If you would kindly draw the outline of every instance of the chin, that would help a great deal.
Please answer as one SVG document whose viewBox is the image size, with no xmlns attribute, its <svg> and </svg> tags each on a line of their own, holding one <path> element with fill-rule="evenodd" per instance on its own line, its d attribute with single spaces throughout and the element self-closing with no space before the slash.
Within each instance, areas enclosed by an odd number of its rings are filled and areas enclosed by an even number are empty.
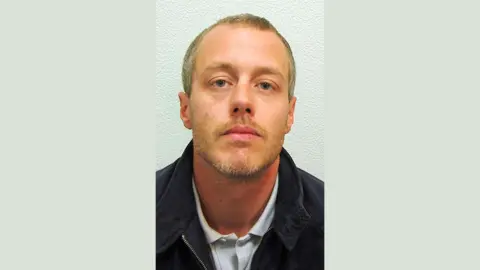
<svg viewBox="0 0 480 270">
<path fill-rule="evenodd" d="M 230 178 L 239 178 L 250 177 L 257 174 L 263 167 L 259 165 L 259 162 L 257 162 L 257 158 L 253 157 L 250 155 L 246 155 L 246 153 L 238 153 L 236 150 L 229 153 L 223 152 L 213 156 L 211 164 L 217 171 L 226 176 Z"/>
<path fill-rule="evenodd" d="M 228 178 L 233 179 L 241 179 L 239 180 L 245 179 L 254 178 L 260 174 L 263 170 L 257 166 L 245 166 L 245 163 L 243 166 L 239 164 L 230 164 L 225 163 L 221 164 L 217 164 L 216 169 L 223 175 Z"/>
<path fill-rule="evenodd" d="M 270 157 L 266 149 L 260 150 L 252 145 L 248 147 L 237 147 L 229 145 L 217 144 L 212 144 L 211 147 L 201 149 L 209 149 L 206 151 L 200 151 L 200 154 L 206 162 L 221 174 L 229 178 L 251 178 L 257 176 L 263 172 L 275 161 L 275 157 Z"/>
</svg>

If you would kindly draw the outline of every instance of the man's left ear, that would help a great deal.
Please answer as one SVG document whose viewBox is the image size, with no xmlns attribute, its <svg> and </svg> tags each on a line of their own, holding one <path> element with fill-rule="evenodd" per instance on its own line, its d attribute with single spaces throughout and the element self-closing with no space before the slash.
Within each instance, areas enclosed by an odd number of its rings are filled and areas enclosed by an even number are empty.
<svg viewBox="0 0 480 270">
<path fill-rule="evenodd" d="M 293 96 L 290 100 L 289 105 L 289 109 L 287 121 L 286 133 L 289 133 L 294 122 L 294 116 L 296 101 L 296 97 Z"/>
</svg>

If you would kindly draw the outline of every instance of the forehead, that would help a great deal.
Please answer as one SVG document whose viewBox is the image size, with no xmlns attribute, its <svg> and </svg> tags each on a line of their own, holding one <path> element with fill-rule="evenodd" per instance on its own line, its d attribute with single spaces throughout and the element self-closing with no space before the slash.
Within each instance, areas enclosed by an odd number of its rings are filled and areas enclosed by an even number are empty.
<svg viewBox="0 0 480 270">
<path fill-rule="evenodd" d="M 237 25 L 220 25 L 215 27 L 205 35 L 199 45 L 196 57 L 196 63 L 195 70 L 200 71 L 205 68 L 211 63 L 216 62 L 227 62 L 237 67 L 243 68 L 254 68 L 260 66 L 267 66 L 275 68 L 286 76 L 288 74 L 289 62 L 288 54 L 285 46 L 281 40 L 273 30 L 260 30 L 249 26 Z"/>
</svg>

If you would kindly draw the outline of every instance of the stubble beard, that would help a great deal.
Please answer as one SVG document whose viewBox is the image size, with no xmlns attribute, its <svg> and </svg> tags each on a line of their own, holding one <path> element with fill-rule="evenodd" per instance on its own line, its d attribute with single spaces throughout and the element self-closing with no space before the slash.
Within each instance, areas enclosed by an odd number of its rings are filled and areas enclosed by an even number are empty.
<svg viewBox="0 0 480 270">
<path fill-rule="evenodd" d="M 233 181 L 254 181 L 260 177 L 275 161 L 279 155 L 283 145 L 284 137 L 280 136 L 272 138 L 275 143 L 272 145 L 266 145 L 264 151 L 259 153 L 255 153 L 248 151 L 240 158 L 234 158 L 227 160 L 221 160 L 221 158 L 215 156 L 214 151 L 219 151 L 215 149 L 215 137 L 210 141 L 205 140 L 202 135 L 193 132 L 193 136 L 194 152 L 208 164 L 224 177 Z M 251 155 L 261 155 L 258 157 L 253 159 Z"/>
</svg>

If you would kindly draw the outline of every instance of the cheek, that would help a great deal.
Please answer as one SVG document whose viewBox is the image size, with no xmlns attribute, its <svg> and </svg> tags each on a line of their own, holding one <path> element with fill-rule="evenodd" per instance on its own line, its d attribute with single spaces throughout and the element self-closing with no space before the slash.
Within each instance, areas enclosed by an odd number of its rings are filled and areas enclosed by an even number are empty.
<svg viewBox="0 0 480 270">
<path fill-rule="evenodd" d="M 266 125 L 265 127 L 269 133 L 273 136 L 280 136 L 285 134 L 286 132 L 288 117 L 288 112 L 280 111 L 275 112 L 277 113 L 271 113 L 265 118 L 263 122 L 267 124 Z"/>
<path fill-rule="evenodd" d="M 204 136 L 210 136 L 208 135 L 214 133 L 216 128 L 218 124 L 215 120 L 215 114 L 208 110 L 197 109 L 192 111 L 192 115 L 191 115 L 193 130 L 195 133 Z"/>
</svg>

